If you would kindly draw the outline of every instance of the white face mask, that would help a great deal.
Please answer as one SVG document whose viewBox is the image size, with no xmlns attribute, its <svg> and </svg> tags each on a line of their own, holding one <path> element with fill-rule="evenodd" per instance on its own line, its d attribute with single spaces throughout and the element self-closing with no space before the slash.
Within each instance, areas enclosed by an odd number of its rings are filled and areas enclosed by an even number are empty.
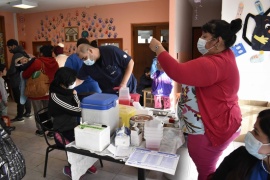
<svg viewBox="0 0 270 180">
<path fill-rule="evenodd" d="M 68 89 L 74 89 L 76 85 L 76 80 L 73 84 L 68 87 Z"/>
<path fill-rule="evenodd" d="M 88 66 L 92 66 L 95 62 L 96 61 L 91 59 L 89 53 L 88 55 L 88 59 L 84 61 L 84 64 Z"/>
<path fill-rule="evenodd" d="M 208 41 L 210 41 L 209 39 L 207 42 L 207 40 L 200 38 L 199 37 L 197 44 L 198 51 L 203 55 L 209 52 L 209 50 L 213 48 L 214 46 L 209 49 L 206 49 L 205 46 Z"/>
<path fill-rule="evenodd" d="M 262 146 L 266 145 L 270 145 L 268 144 L 264 144 L 256 139 L 251 132 L 247 132 L 246 136 L 245 137 L 245 147 L 246 149 L 249 153 L 250 154 L 257 158 L 261 160 L 267 157 L 267 155 L 263 154 L 259 154 L 258 152 Z"/>
</svg>

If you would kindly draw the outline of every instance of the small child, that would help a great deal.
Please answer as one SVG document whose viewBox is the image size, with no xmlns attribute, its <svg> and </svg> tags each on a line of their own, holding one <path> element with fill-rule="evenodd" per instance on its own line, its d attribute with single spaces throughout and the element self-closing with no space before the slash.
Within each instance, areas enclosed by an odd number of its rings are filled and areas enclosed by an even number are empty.
<svg viewBox="0 0 270 180">
<path fill-rule="evenodd" d="M 30 58 L 26 57 L 21 54 L 21 55 L 16 58 L 18 59 L 15 59 L 15 66 L 17 71 L 20 72 L 20 76 L 21 80 L 20 85 L 20 103 L 24 105 L 25 104 L 26 104 L 25 108 L 26 112 L 24 113 L 25 115 L 25 117 L 30 117 L 31 111 L 31 102 L 25 95 L 25 89 L 26 81 L 22 76 L 22 71 L 26 70 L 30 65 L 34 62 L 35 58 Z"/>
<path fill-rule="evenodd" d="M 6 66 L 4 64 L 0 64 L 0 94 L 1 98 L 0 107 L 0 116 L 2 120 L 6 120 L 8 121 L 10 120 L 7 114 L 8 106 L 8 95 L 5 86 L 5 79 L 4 81 L 3 76 L 5 76 L 7 71 L 6 70 Z M 11 126 L 7 124 L 5 124 L 6 126 L 2 128 L 5 128 L 7 131 L 9 135 L 11 131 L 15 130 L 15 126 Z"/>
<path fill-rule="evenodd" d="M 150 77 L 150 67 L 146 67 L 144 70 L 144 74 L 140 77 L 140 81 L 137 87 L 137 90 L 136 90 L 139 95 L 140 93 L 140 104 L 143 105 L 144 105 L 143 102 L 143 94 L 142 90 L 146 88 L 150 88 L 152 85 L 152 79 Z"/>
<path fill-rule="evenodd" d="M 171 107 L 170 98 L 171 97 L 169 97 L 172 90 L 172 81 L 163 70 L 158 61 L 157 62 L 157 71 L 153 74 L 152 93 L 154 96 L 154 108 L 161 109 L 168 109 Z M 162 102 L 163 100 L 163 104 Z"/>
<path fill-rule="evenodd" d="M 5 76 L 7 71 L 6 70 L 6 66 L 4 64 L 0 64 L 0 92 L 1 96 L 0 109 L 0 117 L 3 116 L 7 116 L 8 96 L 5 86 L 5 79 L 4 81 L 3 76 Z"/>
<path fill-rule="evenodd" d="M 49 112 L 54 119 L 53 122 L 53 128 L 61 132 L 65 139 L 66 144 L 75 140 L 74 129 L 78 124 L 77 117 L 81 117 L 81 113 L 80 102 L 77 93 L 74 89 L 76 82 L 76 71 L 67 67 L 60 67 L 55 74 L 54 79 L 50 85 L 49 105 L 48 106 Z M 56 144 L 61 147 L 64 145 L 60 136 L 56 133 L 54 137 Z M 64 166 L 63 173 L 71 178 L 71 166 Z M 97 170 L 95 166 L 93 166 L 88 169 L 88 172 L 92 173 L 96 173 Z"/>
</svg>

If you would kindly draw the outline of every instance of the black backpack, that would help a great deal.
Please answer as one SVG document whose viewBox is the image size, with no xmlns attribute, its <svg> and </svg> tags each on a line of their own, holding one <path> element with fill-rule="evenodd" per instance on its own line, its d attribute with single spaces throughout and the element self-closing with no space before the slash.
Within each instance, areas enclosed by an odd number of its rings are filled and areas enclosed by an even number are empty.
<svg viewBox="0 0 270 180">
<path fill-rule="evenodd" d="M 26 173 L 26 169 L 25 160 L 22 153 L 20 151 L 16 146 L 9 135 L 3 127 L 6 127 L 4 122 L 0 119 L 0 180 L 20 180 L 24 177 Z"/>
</svg>

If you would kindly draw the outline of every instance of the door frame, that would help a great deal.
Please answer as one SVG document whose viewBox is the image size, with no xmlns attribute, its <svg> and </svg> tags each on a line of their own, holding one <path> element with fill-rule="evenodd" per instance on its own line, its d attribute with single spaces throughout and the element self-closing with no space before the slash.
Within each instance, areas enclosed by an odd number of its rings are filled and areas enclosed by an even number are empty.
<svg viewBox="0 0 270 180">
<path fill-rule="evenodd" d="M 3 52 L 5 60 L 5 63 L 6 67 L 9 67 L 9 63 L 7 55 L 7 50 L 6 39 L 5 24 L 5 18 L 4 16 L 0 16 L 0 27 L 2 27 L 1 31 L 3 34 L 3 38 L 2 36 L 3 40 L 3 45 L 4 49 L 2 50 L 5 52 Z"/>
<path fill-rule="evenodd" d="M 131 40 L 131 55 L 134 59 L 135 58 L 134 53 L 134 45 L 133 47 L 134 41 L 134 36 L 133 32 L 134 34 L 134 29 L 140 26 L 148 27 L 151 26 L 160 26 L 167 25 L 165 26 L 169 25 L 169 22 L 162 22 L 158 23 L 142 23 L 136 24 L 138 23 L 132 24 L 131 25 L 131 35 L 132 33 Z"/>
<path fill-rule="evenodd" d="M 37 54 L 38 56 L 40 52 L 39 51 L 38 49 L 37 51 L 37 47 L 40 46 L 47 45 L 51 45 L 51 41 L 33 41 L 32 44 L 33 55 L 36 57 L 38 57 Z"/>
<path fill-rule="evenodd" d="M 137 35 L 137 30 L 153 29 L 153 37 L 157 38 L 159 41 L 161 33 L 160 30 L 163 29 L 169 29 L 169 22 L 158 22 L 156 23 L 139 23 L 131 24 L 131 52 L 130 54 L 135 63 L 136 63 L 139 57 L 135 54 L 135 50 L 136 50 L 135 46 L 137 42 L 136 39 L 137 41 L 136 33 Z M 139 84 L 139 79 L 145 67 L 141 67 L 141 65 L 139 66 L 137 66 L 136 69 L 133 69 L 133 72 Z M 151 59 L 147 59 L 151 62 L 149 65 L 151 68 L 152 61 L 152 59 L 155 55 L 154 51 Z M 149 48 L 149 51 L 152 52 L 149 47 L 149 44 L 151 42 L 146 43 L 143 45 L 148 45 L 146 48 Z M 167 43 L 162 43 L 162 45 L 168 47 L 169 42 L 165 42 Z M 147 65 L 149 63 L 148 61 Z"/>
</svg>

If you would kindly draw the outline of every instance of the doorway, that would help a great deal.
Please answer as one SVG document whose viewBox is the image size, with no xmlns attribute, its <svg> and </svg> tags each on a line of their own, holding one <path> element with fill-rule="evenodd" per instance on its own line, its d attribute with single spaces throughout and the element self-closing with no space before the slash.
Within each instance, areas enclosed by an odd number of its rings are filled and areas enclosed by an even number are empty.
<svg viewBox="0 0 270 180">
<path fill-rule="evenodd" d="M 192 30 L 192 59 L 193 59 L 197 58 L 201 56 L 201 54 L 198 50 L 197 47 L 197 42 L 199 38 L 200 38 L 202 34 L 202 30 L 201 27 L 193 27 Z"/>
<path fill-rule="evenodd" d="M 7 66 L 5 67 L 9 67 L 8 60 L 7 61 L 6 45 L 5 30 L 5 20 L 3 16 L 0 16 L 0 63 L 2 64 L 6 64 Z"/>
<path fill-rule="evenodd" d="M 151 67 L 152 61 L 155 56 L 155 53 L 150 50 L 149 45 L 150 42 L 153 37 L 162 42 L 162 45 L 166 48 L 170 48 L 168 47 L 169 41 L 169 23 L 153 23 L 149 24 L 132 24 L 132 57 L 134 61 L 134 64 L 133 73 L 139 83 L 140 78 L 144 72 L 145 67 Z"/>
<path fill-rule="evenodd" d="M 36 42 L 32 42 L 33 51 L 33 55 L 36 57 L 39 57 L 40 51 L 40 47 L 42 47 L 44 45 L 51 45 L 51 41 L 34 41 Z"/>
</svg>

